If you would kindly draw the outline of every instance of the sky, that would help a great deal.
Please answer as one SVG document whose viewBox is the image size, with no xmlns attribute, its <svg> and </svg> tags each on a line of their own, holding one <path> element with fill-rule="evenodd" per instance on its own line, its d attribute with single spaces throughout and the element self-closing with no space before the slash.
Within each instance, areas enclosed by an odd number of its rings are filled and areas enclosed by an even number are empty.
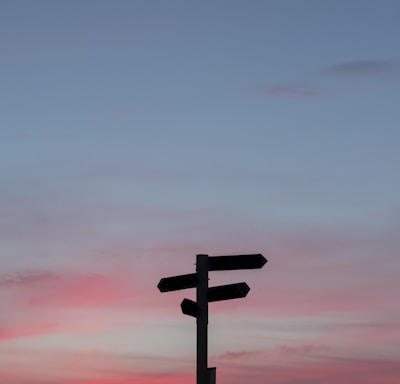
<svg viewBox="0 0 400 384">
<path fill-rule="evenodd" d="M 217 384 L 397 384 L 400 376 L 400 180 L 398 166 L 400 159 L 400 25 L 398 0 L 260 0 L 242 1 L 125 0 L 46 1 L 1 0 L 0 4 L 0 382 L 10 384 L 190 384 L 196 383 L 196 320 L 180 312 L 182 298 L 195 299 L 195 289 L 162 293 L 156 288 L 160 278 L 195 272 L 196 254 L 223 255 L 262 253 L 269 261 L 262 269 L 210 272 L 210 286 L 246 281 L 251 288 L 246 298 L 209 304 L 209 367 L 217 367 Z"/>
</svg>

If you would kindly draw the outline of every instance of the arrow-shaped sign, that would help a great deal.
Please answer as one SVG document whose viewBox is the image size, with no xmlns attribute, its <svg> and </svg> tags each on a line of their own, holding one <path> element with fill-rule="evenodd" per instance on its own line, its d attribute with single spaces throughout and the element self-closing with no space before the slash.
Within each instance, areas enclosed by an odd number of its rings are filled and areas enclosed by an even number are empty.
<svg viewBox="0 0 400 384">
<path fill-rule="evenodd" d="M 190 288 L 196 288 L 198 280 L 196 273 L 191 274 L 181 275 L 163 278 L 159 282 L 157 286 L 160 291 L 163 292 L 173 291 L 178 290 Z"/>
<path fill-rule="evenodd" d="M 212 256 L 208 258 L 209 268 L 208 266 L 208 271 L 234 270 L 243 269 L 258 269 L 263 267 L 267 260 L 262 254 L 249 254 L 247 255 L 221 256 Z"/>
<path fill-rule="evenodd" d="M 208 288 L 207 298 L 209 302 L 219 301 L 245 297 L 251 288 L 244 282 L 238 283 L 213 287 Z"/>
<path fill-rule="evenodd" d="M 198 308 L 197 303 L 191 300 L 185 298 L 182 302 L 181 305 L 182 313 L 193 317 L 197 318 Z"/>
</svg>

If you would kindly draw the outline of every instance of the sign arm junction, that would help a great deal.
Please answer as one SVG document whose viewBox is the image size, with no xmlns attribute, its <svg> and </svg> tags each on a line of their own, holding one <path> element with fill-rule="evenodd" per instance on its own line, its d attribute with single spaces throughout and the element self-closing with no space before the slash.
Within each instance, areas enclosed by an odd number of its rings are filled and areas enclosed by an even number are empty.
<svg viewBox="0 0 400 384">
<path fill-rule="evenodd" d="M 167 292 L 192 288 L 196 288 L 196 302 L 185 298 L 181 304 L 181 309 L 184 314 L 196 318 L 197 334 L 197 345 L 196 384 L 215 384 L 215 378 L 216 368 L 208 368 L 208 337 L 207 333 L 208 319 L 208 302 L 227 300 L 246 297 L 251 288 L 244 282 L 213 287 L 208 287 L 208 275 L 209 271 L 216 271 L 246 269 L 260 269 L 266 264 L 267 260 L 262 254 L 255 254 L 224 256 L 210 256 L 203 254 L 196 255 L 196 273 L 175 276 L 162 278 L 157 286 L 160 292 Z"/>
</svg>

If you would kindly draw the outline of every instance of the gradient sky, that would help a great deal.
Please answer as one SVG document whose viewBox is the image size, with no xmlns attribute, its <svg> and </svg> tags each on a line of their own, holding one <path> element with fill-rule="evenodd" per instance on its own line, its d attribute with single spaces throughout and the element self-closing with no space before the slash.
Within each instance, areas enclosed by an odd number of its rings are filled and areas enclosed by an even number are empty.
<svg viewBox="0 0 400 384">
<path fill-rule="evenodd" d="M 210 304 L 209 366 L 217 366 L 217 384 L 398 384 L 400 375 L 400 174 L 400 104 L 400 4 L 399 0 L 151 1 L 41 1 L 1 0 L 0 11 L 0 382 L 10 384 L 195 384 L 195 319 L 181 314 L 179 304 L 184 297 L 194 299 L 194 290 L 160 294 L 156 285 L 161 277 L 195 272 L 195 254 L 223 255 L 262 252 L 270 262 L 261 270 L 211 273 L 210 285 L 247 281 L 251 289 L 247 298 Z"/>
</svg>

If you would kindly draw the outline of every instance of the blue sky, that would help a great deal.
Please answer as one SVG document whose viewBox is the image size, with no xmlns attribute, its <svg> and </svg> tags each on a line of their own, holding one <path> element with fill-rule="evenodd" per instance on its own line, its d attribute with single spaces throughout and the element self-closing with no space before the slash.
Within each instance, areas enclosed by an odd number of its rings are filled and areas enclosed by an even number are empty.
<svg viewBox="0 0 400 384">
<path fill-rule="evenodd" d="M 254 384 L 264 384 L 267 376 L 276 384 L 327 384 L 350 381 L 354 384 L 394 383 L 398 375 L 400 310 L 398 303 L 400 182 L 398 174 L 400 71 L 398 1 L 131 1 L 14 1 L 0 3 L 0 305 L 5 309 L 0 317 L 0 353 L 9 362 L 0 368 L 0 378 L 11 384 L 141 384 L 194 382 L 194 323 L 179 313 L 179 304 L 186 293 L 160 294 L 155 287 L 162 276 L 194 272 L 195 254 L 263 253 L 270 261 L 262 271 L 239 271 L 212 275 L 214 284 L 246 280 L 252 289 L 245 300 L 212 304 L 210 355 L 222 384 L 249 377 Z M 77 358 L 82 364 L 73 376 L 70 369 Z"/>
</svg>

